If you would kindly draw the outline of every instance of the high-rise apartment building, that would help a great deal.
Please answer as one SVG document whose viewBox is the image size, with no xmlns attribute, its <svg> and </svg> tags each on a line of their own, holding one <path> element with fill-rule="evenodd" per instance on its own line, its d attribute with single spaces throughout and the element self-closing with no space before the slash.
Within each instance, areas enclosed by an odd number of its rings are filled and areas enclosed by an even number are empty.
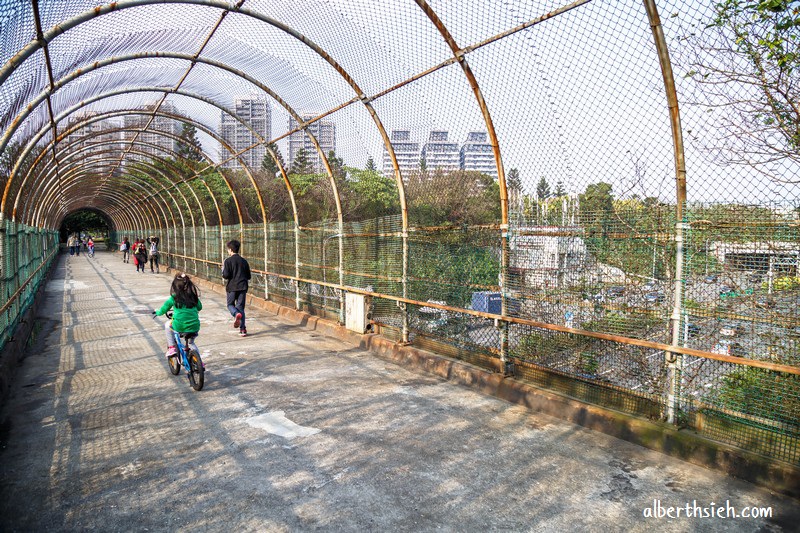
<svg viewBox="0 0 800 533">
<path fill-rule="evenodd" d="M 307 134 L 302 130 L 291 134 L 288 138 L 289 159 L 286 163 L 291 166 L 295 160 L 298 152 L 302 149 L 305 150 L 307 158 L 313 168 L 313 172 L 318 173 L 324 171 L 324 166 L 321 158 L 313 143 Z M 336 151 L 336 128 L 334 122 L 326 120 L 320 120 L 308 125 L 307 131 L 315 137 L 319 143 L 322 150 L 326 157 L 330 151 Z M 289 131 L 298 127 L 298 122 L 292 117 L 289 118 Z M 304 114 L 300 117 L 304 122 L 312 119 L 317 115 L 313 114 Z"/>
<path fill-rule="evenodd" d="M 402 174 L 418 170 L 420 165 L 420 144 L 412 139 L 410 130 L 393 130 L 389 138 Z M 383 161 L 383 173 L 388 177 L 394 177 L 394 170 L 388 150 L 384 146 Z"/>
<path fill-rule="evenodd" d="M 122 148 L 121 141 L 122 137 L 119 131 L 110 131 L 118 129 L 118 125 L 108 120 L 102 120 L 87 124 L 69 135 L 60 142 L 59 146 L 70 146 L 70 153 L 80 149 L 78 157 L 82 160 L 91 160 L 106 159 L 110 157 L 119 157 Z M 72 124 L 90 119 L 98 114 L 93 112 L 87 112 L 74 117 Z"/>
<path fill-rule="evenodd" d="M 497 169 L 491 145 L 487 141 L 488 136 L 486 132 L 469 132 L 466 140 L 463 144 L 460 151 L 460 168 L 464 170 L 477 171 L 497 179 Z"/>
<path fill-rule="evenodd" d="M 458 170 L 460 167 L 460 156 L 458 143 L 448 141 L 449 132 L 442 130 L 435 130 L 430 132 L 428 140 L 424 145 L 421 152 L 421 159 L 423 159 L 428 170 L 440 169 L 448 171 L 451 170 Z"/>
<path fill-rule="evenodd" d="M 179 136 L 182 128 L 180 121 L 159 115 L 155 116 L 151 123 L 151 115 L 140 114 L 138 115 L 128 115 L 124 117 L 124 124 L 125 130 L 122 135 L 123 141 L 129 142 L 135 139 L 149 145 L 135 145 L 135 150 L 151 155 L 162 157 L 171 157 L 176 148 L 176 141 L 173 137 Z M 161 112 L 176 115 L 178 110 L 170 103 L 164 103 L 157 109 Z M 144 160 L 148 157 L 138 154 L 129 154 L 129 160 Z M 144 111 L 153 111 L 157 104 L 151 104 L 144 107 Z M 137 134 L 137 130 L 146 127 L 150 121 L 147 130 Z M 131 144 L 124 144 L 123 147 L 126 151 Z M 158 131 L 167 133 L 169 135 L 161 135 Z"/>
<path fill-rule="evenodd" d="M 266 148 L 258 137 L 239 120 L 227 113 L 221 112 L 220 134 L 227 144 L 237 153 L 252 147 L 237 158 L 224 163 L 222 168 L 241 168 L 239 159 L 249 168 L 255 170 L 260 169 L 266 152 Z M 254 96 L 237 98 L 234 103 L 235 114 L 251 127 L 262 138 L 267 141 L 271 139 L 271 108 L 265 99 Z M 222 146 L 221 153 L 225 159 L 231 156 L 230 151 Z"/>
</svg>

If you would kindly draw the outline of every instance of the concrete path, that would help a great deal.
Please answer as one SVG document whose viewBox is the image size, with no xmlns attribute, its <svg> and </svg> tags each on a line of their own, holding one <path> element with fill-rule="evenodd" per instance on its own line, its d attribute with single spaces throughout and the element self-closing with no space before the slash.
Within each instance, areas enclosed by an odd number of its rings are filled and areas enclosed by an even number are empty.
<svg viewBox="0 0 800 533">
<path fill-rule="evenodd" d="M 200 393 L 192 391 L 185 376 L 170 376 L 165 362 L 162 324 L 141 313 L 160 305 L 169 293 L 169 275 L 138 274 L 115 253 L 95 257 L 61 257 L 48 287 L 46 306 L 39 312 L 41 331 L 31 353 L 20 368 L 0 421 L 0 530 L 9 531 L 431 531 L 663 531 L 795 531 L 800 519 L 798 502 L 714 472 L 572 425 L 425 375 L 412 373 L 354 347 L 252 311 L 248 328 L 252 335 L 242 340 L 232 328 L 221 296 L 205 291 L 199 344 L 208 369 L 206 387 Z M 655 499 L 662 508 L 730 504 L 739 512 L 750 506 L 771 507 L 772 518 L 645 518 Z"/>
</svg>

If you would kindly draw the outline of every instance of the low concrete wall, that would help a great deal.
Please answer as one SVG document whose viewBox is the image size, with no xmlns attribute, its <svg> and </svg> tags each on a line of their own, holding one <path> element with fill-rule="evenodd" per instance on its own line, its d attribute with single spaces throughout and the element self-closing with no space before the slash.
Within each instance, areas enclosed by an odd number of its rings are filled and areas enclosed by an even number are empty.
<svg viewBox="0 0 800 533">
<path fill-rule="evenodd" d="M 584 402 L 566 395 L 537 387 L 528 383 L 457 360 L 408 346 L 403 346 L 376 334 L 357 334 L 336 323 L 256 297 L 248 294 L 248 305 L 257 307 L 282 319 L 339 339 L 371 351 L 382 358 L 404 366 L 422 371 L 548 415 L 564 420 L 676 457 L 693 464 L 720 471 L 793 497 L 800 497 L 800 467 L 708 439 L 691 430 L 677 428 L 673 425 L 641 418 L 615 410 Z M 225 294 L 224 286 L 196 277 L 200 286 L 217 293 Z"/>
</svg>

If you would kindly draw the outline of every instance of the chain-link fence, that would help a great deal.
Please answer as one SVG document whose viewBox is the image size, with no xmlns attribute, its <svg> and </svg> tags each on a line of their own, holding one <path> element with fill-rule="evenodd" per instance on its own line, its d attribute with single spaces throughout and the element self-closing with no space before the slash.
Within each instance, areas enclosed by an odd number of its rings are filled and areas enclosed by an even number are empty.
<svg viewBox="0 0 800 533">
<path fill-rule="evenodd" d="M 88 205 L 109 215 L 116 239 L 159 236 L 164 257 L 175 268 L 218 282 L 227 240 L 239 239 L 255 273 L 252 292 L 281 304 L 343 322 L 346 292 L 368 297 L 370 331 L 480 365 L 593 403 L 691 428 L 719 440 L 798 465 L 800 302 L 800 146 L 798 96 L 800 6 L 795 2 L 679 2 L 671 0 L 478 2 L 469 0 L 412 2 L 213 0 L 42 3 L 14 0 L 0 6 L 0 120 L 4 194 L 0 208 L 5 219 L 54 230 L 66 215 Z"/>
</svg>

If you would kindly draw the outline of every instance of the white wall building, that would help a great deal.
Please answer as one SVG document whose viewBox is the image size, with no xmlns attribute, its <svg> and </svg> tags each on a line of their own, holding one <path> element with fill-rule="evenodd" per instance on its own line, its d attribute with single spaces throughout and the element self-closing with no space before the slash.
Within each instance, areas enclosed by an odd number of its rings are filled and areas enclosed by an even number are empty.
<svg viewBox="0 0 800 533">
<path fill-rule="evenodd" d="M 266 99 L 254 96 L 237 98 L 234 103 L 234 111 L 239 118 L 252 128 L 253 132 L 241 121 L 227 113 L 221 111 L 220 134 L 227 144 L 237 153 L 256 145 L 255 147 L 241 154 L 238 158 L 225 162 L 222 166 L 229 169 L 241 169 L 240 160 L 249 168 L 253 170 L 260 169 L 267 149 L 261 142 L 258 136 L 267 141 L 271 139 L 271 109 Z M 232 154 L 227 148 L 220 146 L 220 155 L 227 160 Z"/>
<path fill-rule="evenodd" d="M 578 282 L 587 276 L 590 256 L 581 234 L 584 230 L 578 226 L 533 226 L 515 228 L 514 235 L 509 244 L 510 250 L 510 273 L 519 285 L 530 287 L 563 287 Z"/>
<path fill-rule="evenodd" d="M 477 171 L 491 176 L 496 179 L 498 176 L 497 169 L 491 145 L 488 142 L 488 134 L 485 132 L 469 132 L 466 140 L 461 147 L 460 152 L 460 168 L 464 170 L 473 171 Z"/>
<path fill-rule="evenodd" d="M 420 143 L 411 139 L 411 130 L 393 130 L 390 137 L 390 141 L 401 172 L 404 176 L 408 173 L 419 169 L 421 153 L 420 152 Z M 383 158 L 383 172 L 386 177 L 394 177 L 394 169 L 388 151 L 384 145 Z"/>
<path fill-rule="evenodd" d="M 460 167 L 460 156 L 458 143 L 448 141 L 449 132 L 442 130 L 435 130 L 430 132 L 428 140 L 424 145 L 421 152 L 421 159 L 424 159 L 426 166 L 428 170 L 440 169 L 445 170 L 458 170 Z"/>
<path fill-rule="evenodd" d="M 139 141 L 157 146 L 163 149 L 148 146 L 136 145 L 135 150 L 160 157 L 173 157 L 171 152 L 175 151 L 176 141 L 171 137 L 169 137 L 155 132 L 160 131 L 176 136 L 180 135 L 182 127 L 179 121 L 163 116 L 156 116 L 150 124 L 147 131 L 138 134 L 135 130 L 145 128 L 152 117 L 143 113 L 138 115 L 129 115 L 124 117 L 124 124 L 126 131 L 123 132 L 123 141 L 131 141 L 135 138 Z M 161 113 L 177 114 L 175 107 L 169 103 L 164 103 L 158 108 Z M 129 160 L 144 160 L 148 157 L 137 154 L 129 154 Z M 144 111 L 151 111 L 155 108 L 156 104 L 145 106 Z M 123 149 L 127 150 L 130 144 L 125 144 Z"/>
<path fill-rule="evenodd" d="M 314 173 L 324 172 L 324 166 L 318 151 L 305 131 L 301 130 L 291 134 L 288 138 L 288 158 L 287 164 L 291 167 L 300 149 L 304 149 L 308 159 L 312 164 Z M 308 125 L 307 131 L 315 137 L 319 143 L 326 158 L 330 151 L 336 151 L 336 128 L 334 122 L 323 119 Z M 289 130 L 297 129 L 298 124 L 294 117 L 289 117 Z M 304 122 L 315 118 L 317 114 L 307 113 L 300 116 Z"/>
</svg>

